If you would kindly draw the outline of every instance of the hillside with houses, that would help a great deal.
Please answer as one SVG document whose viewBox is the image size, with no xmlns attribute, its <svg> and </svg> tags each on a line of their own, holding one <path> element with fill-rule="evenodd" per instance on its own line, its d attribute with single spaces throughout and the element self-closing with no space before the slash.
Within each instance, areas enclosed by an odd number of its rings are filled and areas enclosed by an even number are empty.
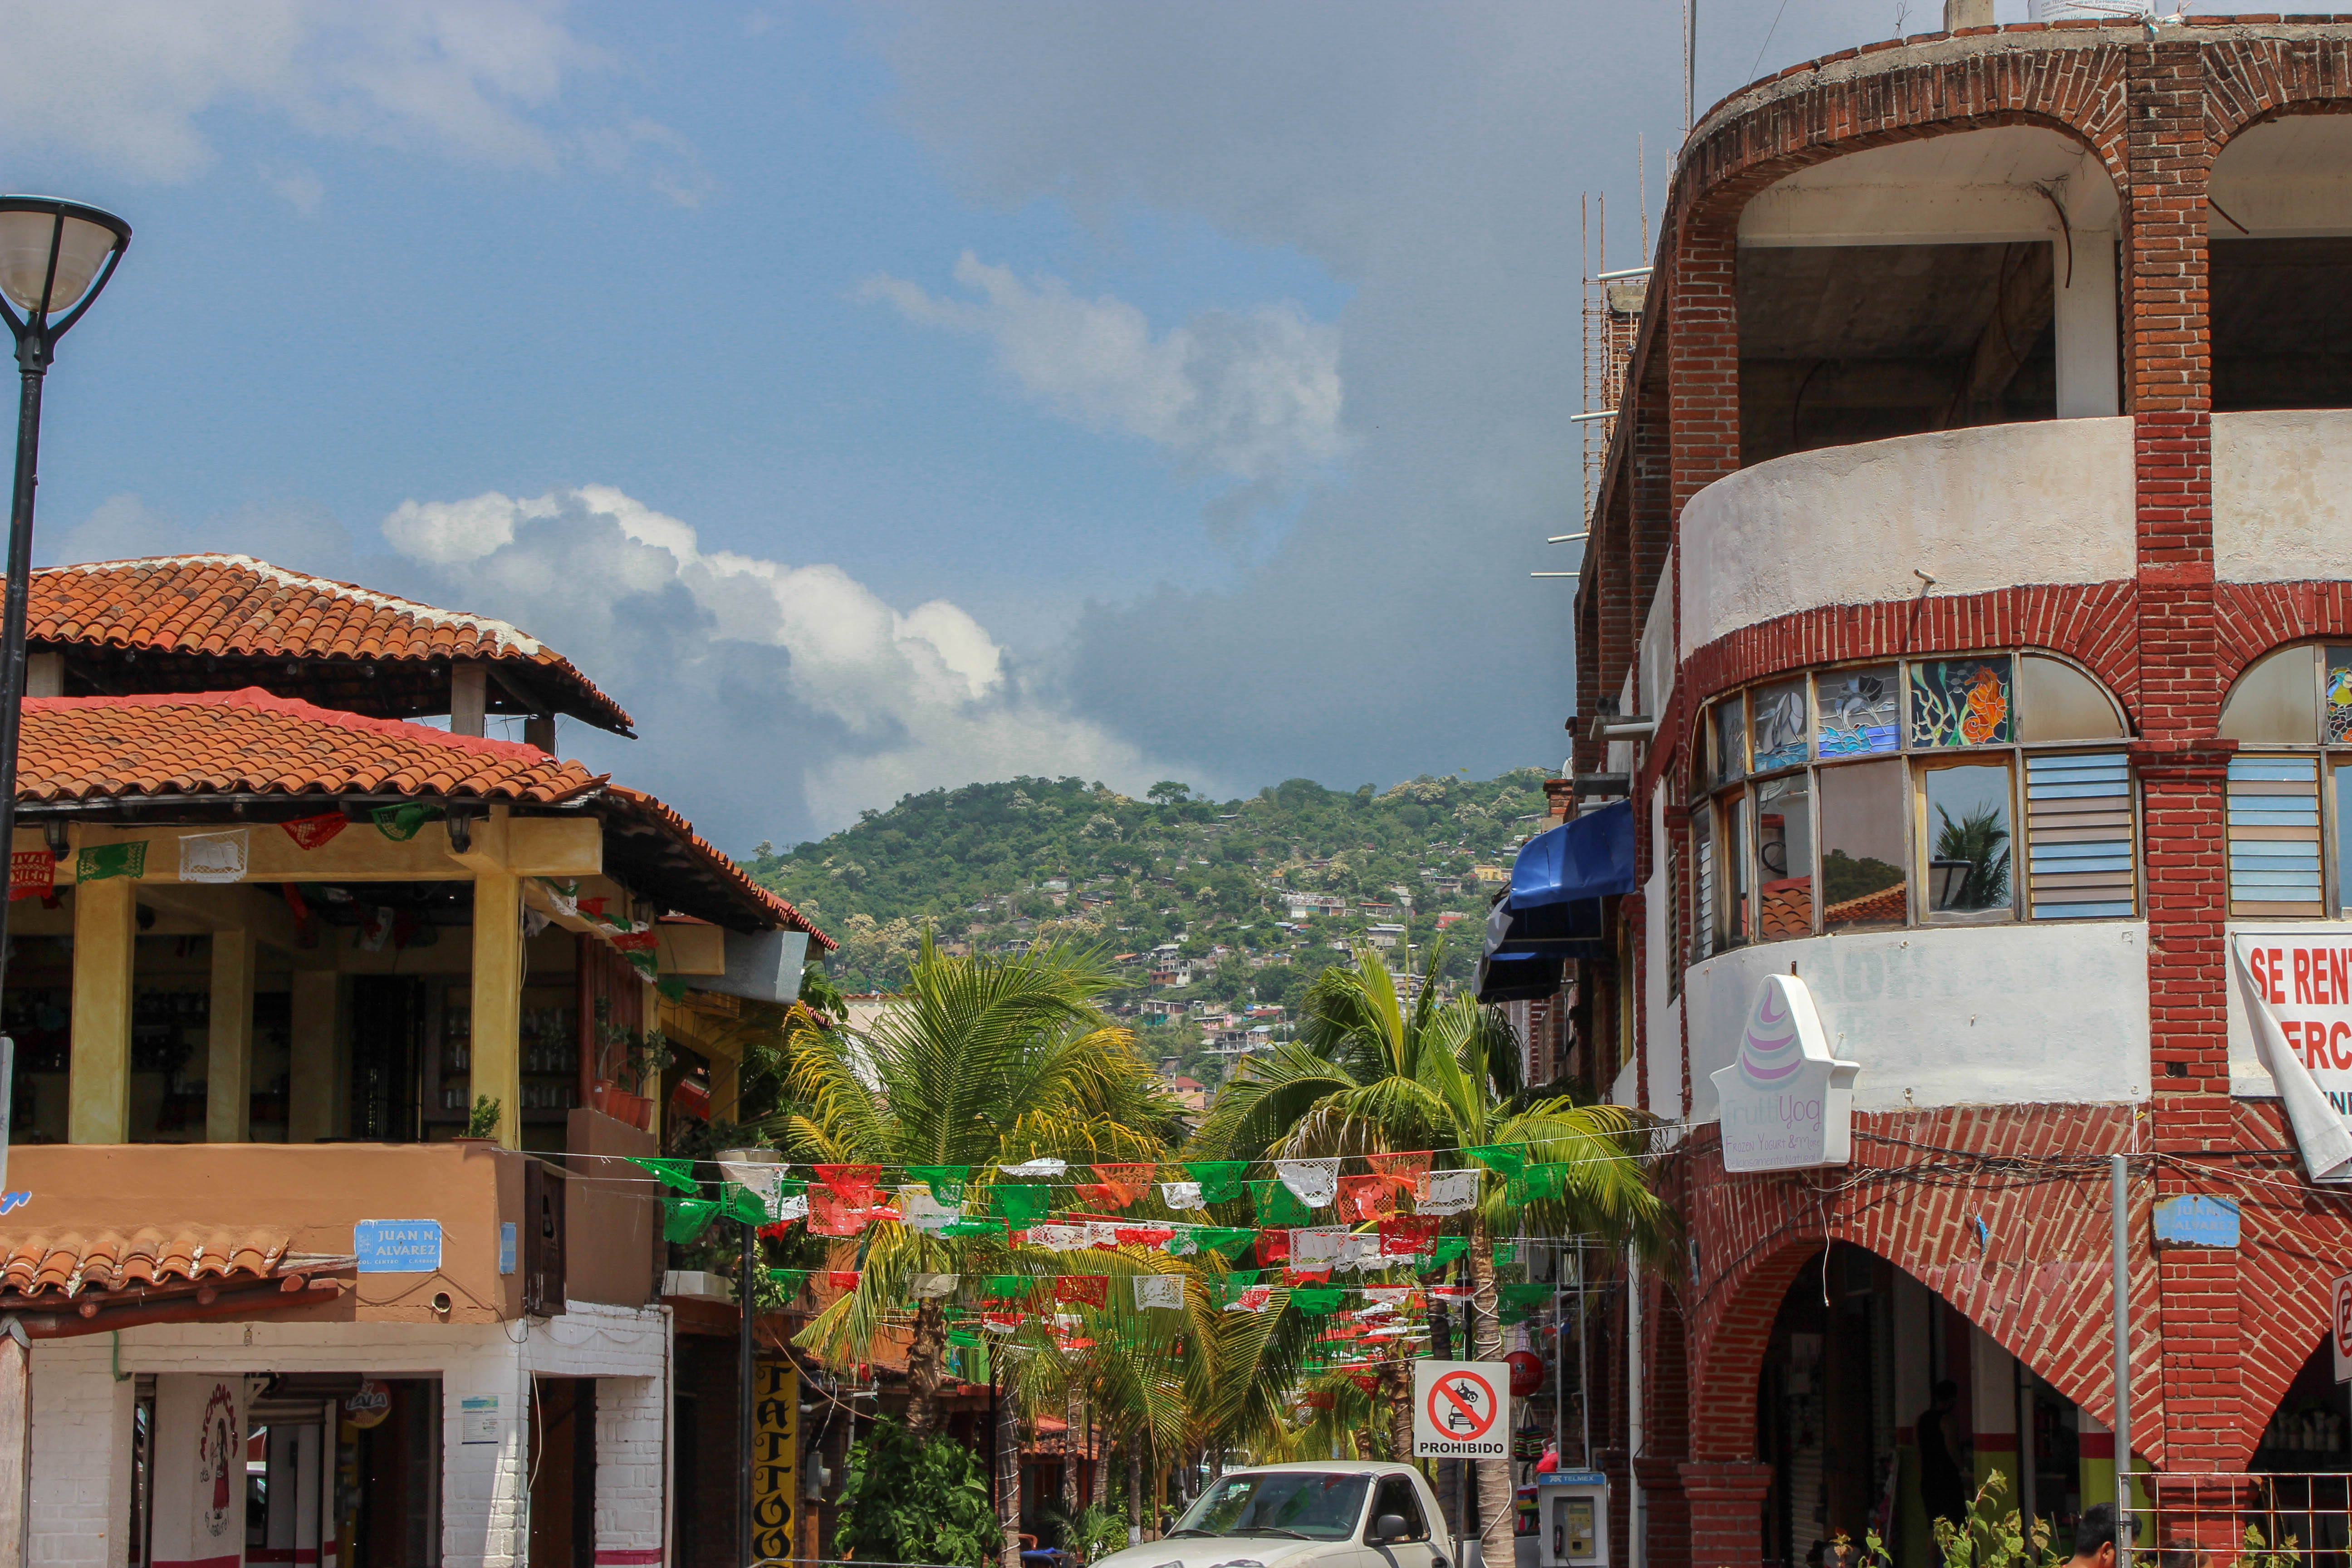
<svg viewBox="0 0 2352 1568">
<path fill-rule="evenodd" d="M 1286 1033 L 1312 976 L 1358 942 L 1393 952 L 1397 971 L 1425 974 L 1441 937 L 1440 983 L 1466 979 L 1475 962 L 1478 926 L 1517 846 L 1547 823 L 1542 770 L 1521 769 L 1488 780 L 1423 776 L 1381 790 L 1334 791 L 1302 778 L 1236 800 L 1213 801 L 1170 781 L 1137 799 L 1078 779 L 1024 778 L 907 796 L 837 834 L 781 851 L 763 844 L 750 866 L 755 877 L 843 939 L 828 967 L 845 991 L 887 991 L 901 982 L 926 933 L 950 952 L 1004 952 L 1058 939 L 1108 950 L 1125 982 L 1108 1000 L 1115 1013 L 1131 1020 L 1181 1095 L 1213 1087 L 1234 1059 Z"/>
</svg>

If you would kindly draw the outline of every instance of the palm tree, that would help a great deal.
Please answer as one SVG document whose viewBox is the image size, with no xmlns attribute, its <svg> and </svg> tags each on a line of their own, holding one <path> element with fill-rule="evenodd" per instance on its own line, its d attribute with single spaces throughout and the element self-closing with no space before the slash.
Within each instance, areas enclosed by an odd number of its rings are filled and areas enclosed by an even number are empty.
<svg viewBox="0 0 2352 1568">
<path fill-rule="evenodd" d="M 1313 984 L 1303 1005 L 1301 1037 L 1246 1063 L 1218 1096 L 1194 1142 L 1223 1158 L 1311 1157 L 1523 1144 L 1528 1159 L 1555 1164 L 1564 1173 L 1556 1195 L 1509 1201 L 1502 1184 L 1491 1183 L 1466 1217 L 1475 1298 L 1474 1354 L 1490 1361 L 1502 1353 L 1493 1239 L 1523 1217 L 1541 1233 L 1601 1235 L 1635 1241 L 1654 1255 L 1662 1252 L 1672 1216 L 1647 1180 L 1641 1155 L 1648 1151 L 1648 1116 L 1628 1108 L 1531 1096 L 1518 1081 L 1518 1040 L 1498 1011 L 1463 995 L 1440 1003 L 1432 983 L 1408 1009 L 1377 952 L 1360 947 L 1353 967 L 1328 968 Z M 1507 1462 L 1477 1461 L 1479 1511 L 1491 1558 L 1512 1514 Z M 1383 1387 L 1401 1453 L 1409 1452 L 1409 1365 L 1395 1361 L 1384 1367 Z M 1431 973 L 1441 973 L 1441 953 L 1432 956 Z"/>
<path fill-rule="evenodd" d="M 1156 1160 L 1174 1114 L 1124 1030 L 1093 1005 L 1115 977 L 1096 954 L 1050 943 L 1011 957 L 941 955 L 927 933 L 904 990 L 870 1026 L 811 1028 L 797 1036 L 789 1083 L 802 1110 L 783 1116 L 774 1132 L 794 1159 L 825 1163 L 971 1167 L 982 1198 L 992 1169 L 1046 1153 L 1074 1160 Z M 1006 1254 L 981 1238 L 950 1241 L 887 1220 L 862 1234 L 859 1286 L 813 1321 L 798 1341 L 839 1365 L 868 1360 L 871 1340 L 909 1292 L 913 1275 L 1005 1267 Z M 917 1305 L 908 1361 L 909 1429 L 926 1436 L 939 1426 L 938 1389 L 944 1377 L 946 1326 L 942 1302 L 926 1298 Z"/>
</svg>

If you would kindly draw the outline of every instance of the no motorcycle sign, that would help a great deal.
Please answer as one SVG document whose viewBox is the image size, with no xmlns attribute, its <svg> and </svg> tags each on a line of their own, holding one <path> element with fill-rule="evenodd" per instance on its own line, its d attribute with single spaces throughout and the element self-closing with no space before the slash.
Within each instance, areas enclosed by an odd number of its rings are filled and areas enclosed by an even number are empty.
<svg viewBox="0 0 2352 1568">
<path fill-rule="evenodd" d="M 1424 1360 L 1414 1363 L 1414 1457 L 1507 1458 L 1509 1450 L 1509 1366 L 1506 1363 L 1460 1362 Z"/>
</svg>

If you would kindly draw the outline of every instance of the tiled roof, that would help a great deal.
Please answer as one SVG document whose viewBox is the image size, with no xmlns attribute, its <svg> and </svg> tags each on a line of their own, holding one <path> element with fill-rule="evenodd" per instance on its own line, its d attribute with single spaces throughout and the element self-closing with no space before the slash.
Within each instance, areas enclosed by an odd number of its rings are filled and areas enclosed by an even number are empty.
<svg viewBox="0 0 2352 1568">
<path fill-rule="evenodd" d="M 731 858 L 695 834 L 688 820 L 652 795 L 619 785 L 609 785 L 604 794 L 608 824 L 619 824 L 625 836 L 662 845 L 655 862 L 658 868 L 696 878 L 724 903 L 724 913 L 708 909 L 685 910 L 721 924 L 807 931 L 815 946 L 829 952 L 838 945 L 791 903 L 751 879 Z"/>
<path fill-rule="evenodd" d="M 506 622 L 445 610 L 343 583 L 298 574 L 242 555 L 209 553 L 88 563 L 45 569 L 32 574 L 27 640 L 37 646 L 85 646 L 215 661 L 239 659 L 428 662 L 481 660 L 511 671 L 546 696 L 552 707 L 603 728 L 629 733 L 630 716 L 562 657 Z"/>
<path fill-rule="evenodd" d="M 346 714 L 251 688 L 238 692 L 28 700 L 25 704 L 18 784 L 19 802 L 33 803 L 212 794 L 457 795 L 503 802 L 559 803 L 594 790 L 602 781 L 575 761 L 560 761 L 523 743 L 459 736 L 419 724 Z"/>
<path fill-rule="evenodd" d="M 7 1244 L 0 1268 L 0 1288 L 23 1296 L 58 1295 L 72 1299 L 88 1289 L 106 1291 L 274 1277 L 287 1256 L 290 1237 L 284 1234 L 256 1231 L 169 1232 L 145 1227 L 127 1237 L 112 1230 L 91 1235 L 36 1235 Z"/>
</svg>

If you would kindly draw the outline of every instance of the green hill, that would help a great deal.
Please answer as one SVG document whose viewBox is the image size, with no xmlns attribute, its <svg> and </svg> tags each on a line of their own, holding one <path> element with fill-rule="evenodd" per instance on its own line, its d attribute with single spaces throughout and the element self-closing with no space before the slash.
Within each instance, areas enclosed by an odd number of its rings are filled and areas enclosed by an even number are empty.
<svg viewBox="0 0 2352 1568">
<path fill-rule="evenodd" d="M 750 868 L 760 880 L 793 900 L 843 944 L 827 967 L 845 991 L 889 989 L 899 982 L 928 923 L 940 942 L 963 951 L 1011 951 L 1033 941 L 1070 937 L 1121 955 L 1129 984 L 1110 999 L 1123 1012 L 1149 1000 L 1295 1005 L 1308 979 L 1377 925 L 1409 925 L 1418 971 L 1441 929 L 1449 929 L 1444 976 L 1459 981 L 1472 972 L 1490 888 L 1480 889 L 1474 867 L 1507 867 L 1517 845 L 1546 824 L 1542 770 L 1523 769 L 1486 781 L 1423 776 L 1384 791 L 1336 792 L 1297 779 L 1241 800 L 1196 799 L 1186 785 L 1164 782 L 1139 801 L 1075 778 L 1025 778 L 908 796 L 837 834 L 781 852 L 763 844 Z M 1150 1045 L 1192 1062 L 1193 1039 L 1153 1030 Z M 1294 918 L 1293 893 L 1339 900 L 1343 907 Z M 1181 959 L 1189 984 L 1168 984 L 1168 970 Z"/>
</svg>

